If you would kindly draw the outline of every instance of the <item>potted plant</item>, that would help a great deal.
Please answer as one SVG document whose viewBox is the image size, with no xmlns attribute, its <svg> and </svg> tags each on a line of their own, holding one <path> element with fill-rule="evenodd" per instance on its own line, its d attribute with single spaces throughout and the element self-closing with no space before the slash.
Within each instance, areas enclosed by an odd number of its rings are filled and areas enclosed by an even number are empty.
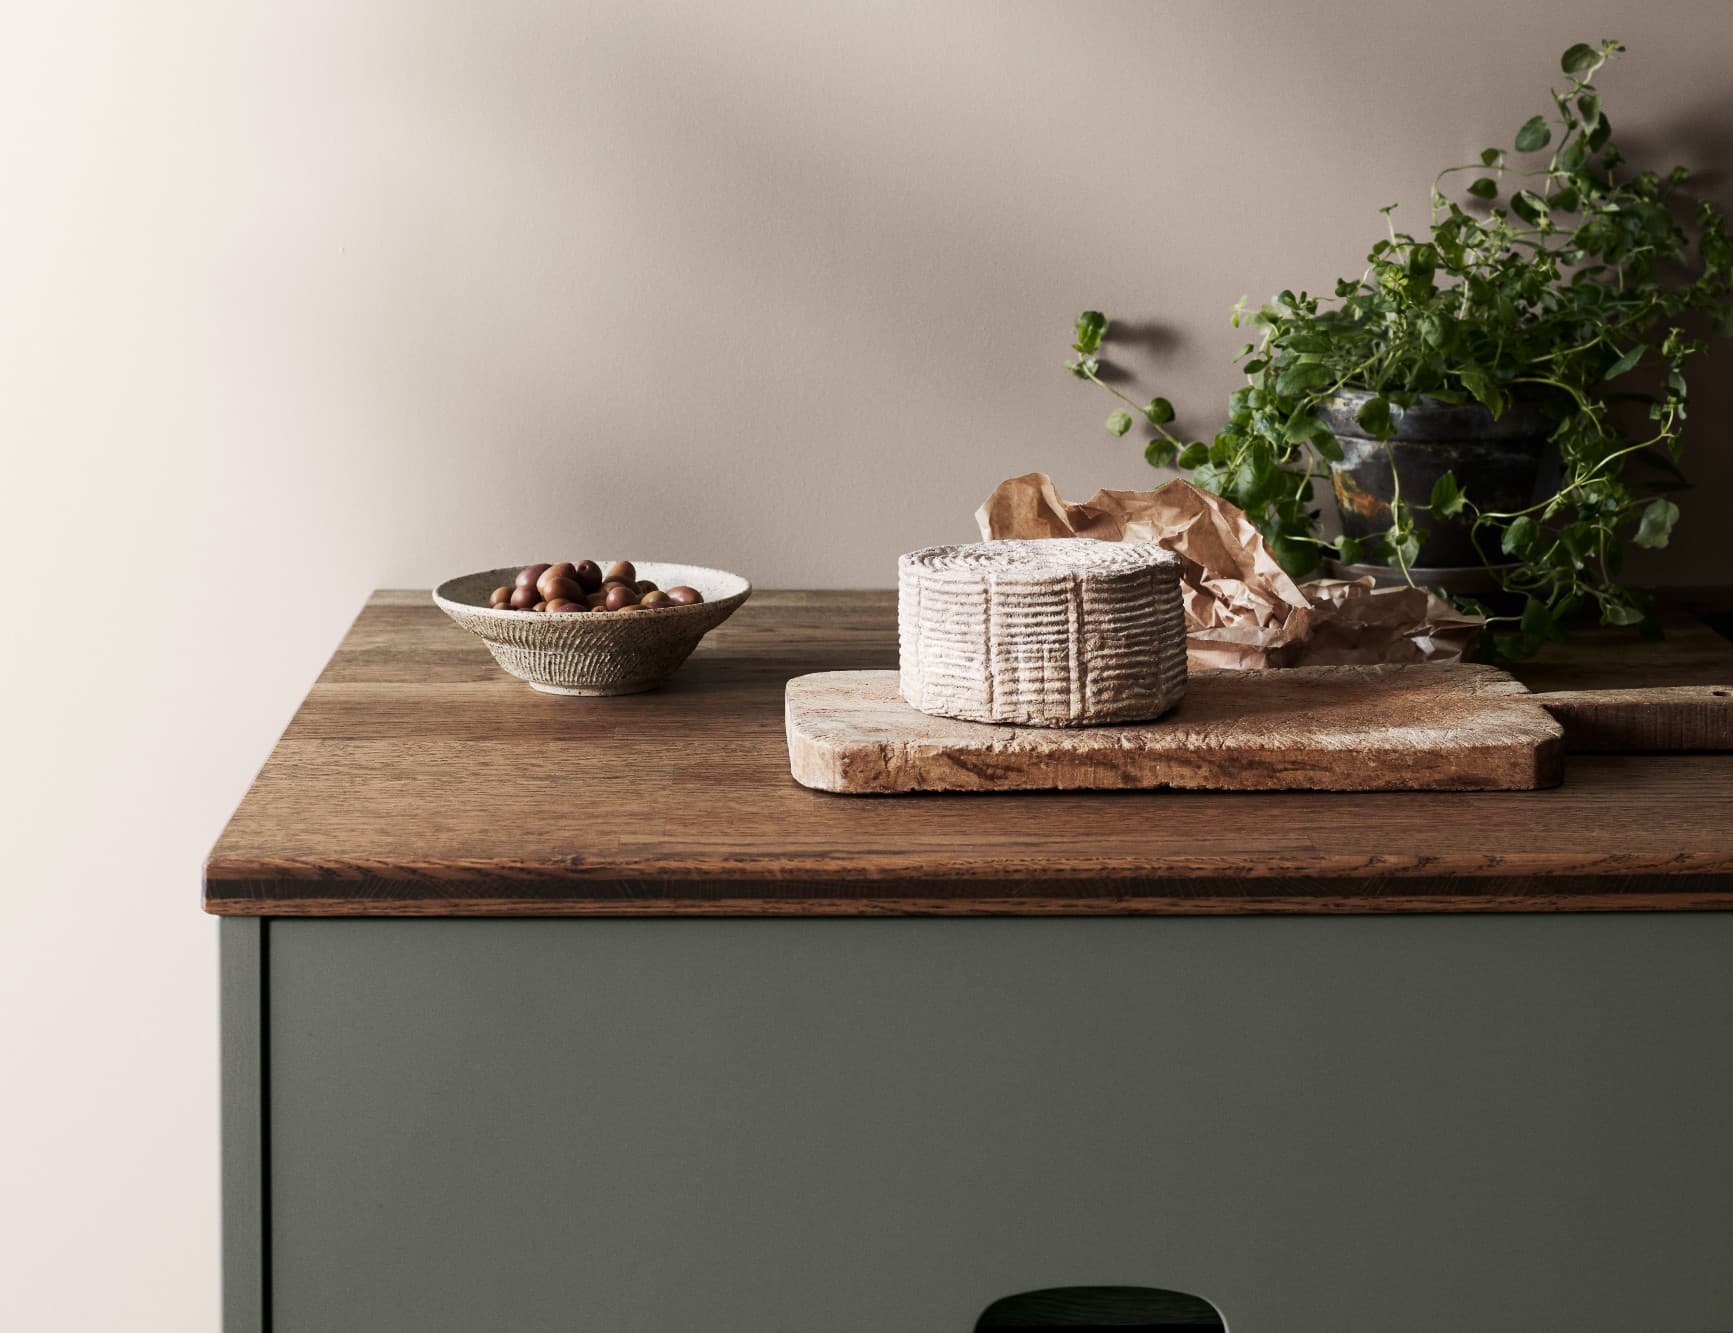
<svg viewBox="0 0 1733 1333">
<path fill-rule="evenodd" d="M 1625 546 L 1664 547 L 1680 511 L 1668 495 L 1686 484 L 1678 463 L 1688 405 L 1686 364 L 1706 347 L 1705 331 L 1733 334 L 1733 257 L 1723 216 L 1708 203 L 1684 198 L 1688 171 L 1630 171 L 1618 151 L 1593 78 L 1623 46 L 1574 44 L 1563 55 L 1564 88 L 1551 91 L 1552 114 L 1532 116 L 1516 133 L 1512 150 L 1486 148 L 1477 164 L 1449 168 L 1434 179 L 1430 226 L 1418 237 L 1387 225 L 1360 278 L 1337 281 L 1332 298 L 1285 290 L 1258 310 L 1234 309 L 1260 335 L 1237 353 L 1248 382 L 1230 395 L 1227 423 L 1210 442 L 1185 440 L 1168 429 L 1176 414 L 1166 397 L 1140 404 L 1104 380 L 1100 355 L 1110 321 L 1094 310 L 1077 319 L 1070 370 L 1124 400 L 1106 427 L 1122 437 L 1141 419 L 1149 427 L 1148 462 L 1187 470 L 1195 483 L 1234 502 L 1253 519 L 1291 574 L 1310 573 L 1326 554 L 1347 567 L 1374 560 L 1402 579 L 1462 593 L 1464 565 L 1476 574 L 1484 600 L 1457 597 L 1489 617 L 1497 651 L 1518 656 L 1561 634 L 1566 620 L 1591 611 L 1605 624 L 1636 625 L 1647 616 L 1643 596 L 1618 582 Z M 1329 475 L 1342 521 L 1339 539 L 1320 536 L 1311 479 Z M 1466 172 L 1465 202 L 1445 190 Z"/>
</svg>

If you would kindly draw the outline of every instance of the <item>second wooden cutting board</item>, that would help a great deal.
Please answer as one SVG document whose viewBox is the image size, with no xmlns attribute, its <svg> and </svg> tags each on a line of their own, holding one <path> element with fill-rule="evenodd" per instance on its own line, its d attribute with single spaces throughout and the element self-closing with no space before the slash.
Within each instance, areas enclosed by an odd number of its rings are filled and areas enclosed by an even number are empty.
<svg viewBox="0 0 1733 1333">
<path fill-rule="evenodd" d="M 1311 667 L 1271 671 L 1202 671 L 1191 674 L 1185 699 L 1175 711 L 1151 723 L 1080 728 L 1028 728 L 963 721 L 921 714 L 902 700 L 895 671 L 828 672 L 796 677 L 787 686 L 786 716 L 791 772 L 805 786 L 838 793 L 1179 788 L 1233 790 L 1521 790 L 1556 785 L 1562 773 L 1564 731 L 1534 694 L 1501 670 L 1477 665 Z"/>
</svg>

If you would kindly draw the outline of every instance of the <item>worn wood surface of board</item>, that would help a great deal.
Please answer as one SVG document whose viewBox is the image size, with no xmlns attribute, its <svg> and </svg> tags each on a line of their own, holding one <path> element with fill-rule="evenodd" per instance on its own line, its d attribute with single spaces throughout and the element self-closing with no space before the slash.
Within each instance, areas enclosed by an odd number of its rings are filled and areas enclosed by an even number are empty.
<svg viewBox="0 0 1733 1333">
<path fill-rule="evenodd" d="M 784 737 L 784 684 L 801 673 L 897 666 L 894 593 L 761 593 L 702 644 L 690 662 L 657 692 L 605 700 L 542 696 L 497 669 L 481 643 L 449 623 L 420 592 L 386 592 L 372 598 L 302 705 L 216 845 L 205 870 L 205 902 L 211 912 L 270 915 L 1088 913 L 1313 912 L 1733 908 L 1733 755 L 1573 755 L 1563 784 L 1535 792 L 1321 793 L 1114 792 L 915 795 L 866 802 L 808 790 L 791 780 Z M 1665 684 L 1664 654 L 1621 684 Z M 1579 669 L 1571 688 L 1597 684 Z"/>
<path fill-rule="evenodd" d="M 1328 666 L 1264 671 L 1210 670 L 1192 673 L 1176 711 L 1154 722 L 1081 728 L 1016 727 L 933 716 L 912 707 L 900 695 L 896 671 L 819 672 L 791 680 L 787 690 L 787 729 L 792 775 L 806 787 L 841 793 L 1179 788 L 1236 791 L 1530 790 L 1556 784 L 1562 774 L 1563 729 L 1524 686 L 1490 665 Z"/>
<path fill-rule="evenodd" d="M 1628 751 L 1733 751 L 1733 685 L 1674 685 L 1600 690 L 1552 691 L 1534 696 L 1565 728 L 1567 750 L 1585 753 Z"/>
<path fill-rule="evenodd" d="M 1702 589 L 1676 595 L 1659 617 L 1666 636 L 1647 639 L 1623 628 L 1597 627 L 1576 629 L 1567 643 L 1547 646 L 1536 658 L 1513 668 L 1566 728 L 1566 749 L 1576 752 L 1637 751 L 1725 751 L 1733 748 L 1733 641 L 1711 627 L 1710 619 L 1732 624 L 1733 590 Z"/>
</svg>

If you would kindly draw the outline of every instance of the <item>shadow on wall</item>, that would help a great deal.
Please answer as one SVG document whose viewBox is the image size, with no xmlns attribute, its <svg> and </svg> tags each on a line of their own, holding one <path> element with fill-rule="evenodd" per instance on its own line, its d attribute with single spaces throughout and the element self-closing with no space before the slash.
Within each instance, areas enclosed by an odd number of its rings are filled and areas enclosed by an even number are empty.
<svg viewBox="0 0 1733 1333">
<path fill-rule="evenodd" d="M 1015 1333 L 1019 1330 L 1059 1329 L 1084 1330 L 1115 1330 L 1144 1329 L 1156 1333 L 1222 1333 L 1226 1326 L 1210 1302 L 1185 1293 L 1155 1288 L 1111 1286 L 1056 1288 L 1022 1293 L 1004 1298 L 991 1304 L 977 1322 L 977 1333 Z"/>
<path fill-rule="evenodd" d="M 1733 558 L 1729 558 L 1721 513 L 1733 505 L 1733 374 L 1733 339 L 1713 338 L 1709 352 L 1686 369 L 1691 392 L 1681 467 L 1695 488 L 1677 497 L 1682 513 L 1669 549 L 1658 552 L 1633 549 L 1627 569 L 1634 582 L 1724 583 L 1733 573 Z M 1733 217 L 1733 97 L 1726 97 L 1712 105 L 1699 107 L 1652 132 L 1620 133 L 1621 145 L 1633 166 L 1664 172 L 1677 163 L 1696 173 L 1686 188 Z M 1670 575 L 1664 581 L 1655 571 L 1664 565 Z"/>
<path fill-rule="evenodd" d="M 1153 320 L 1115 320 L 1111 326 L 1111 350 L 1134 353 L 1139 359 L 1155 362 L 1177 350 L 1182 342 L 1180 333 L 1170 325 Z M 1098 376 L 1107 383 L 1122 383 L 1134 379 L 1133 373 L 1110 357 L 1103 355 Z"/>
</svg>

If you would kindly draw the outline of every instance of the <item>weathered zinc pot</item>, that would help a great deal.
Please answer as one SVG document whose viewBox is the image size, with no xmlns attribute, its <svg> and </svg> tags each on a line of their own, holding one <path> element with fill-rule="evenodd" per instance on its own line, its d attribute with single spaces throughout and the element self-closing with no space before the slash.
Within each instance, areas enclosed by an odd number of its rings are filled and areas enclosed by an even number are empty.
<svg viewBox="0 0 1733 1333">
<path fill-rule="evenodd" d="M 1500 418 L 1478 403 L 1448 404 L 1423 397 L 1406 411 L 1392 407 L 1395 434 L 1387 443 L 1372 439 L 1356 420 L 1358 409 L 1374 394 L 1346 389 L 1320 407 L 1319 414 L 1341 445 L 1344 457 L 1329 466 L 1344 535 L 1362 539 L 1378 536 L 1391 526 L 1390 506 L 1398 476 L 1404 502 L 1425 506 L 1439 477 L 1448 472 L 1483 511 L 1511 511 L 1531 504 L 1555 419 L 1533 402 L 1511 404 Z M 1416 571 L 1477 570 L 1500 557 L 1497 550 L 1476 551 L 1468 519 L 1419 514 L 1416 525 L 1428 533 L 1413 564 Z"/>
</svg>

